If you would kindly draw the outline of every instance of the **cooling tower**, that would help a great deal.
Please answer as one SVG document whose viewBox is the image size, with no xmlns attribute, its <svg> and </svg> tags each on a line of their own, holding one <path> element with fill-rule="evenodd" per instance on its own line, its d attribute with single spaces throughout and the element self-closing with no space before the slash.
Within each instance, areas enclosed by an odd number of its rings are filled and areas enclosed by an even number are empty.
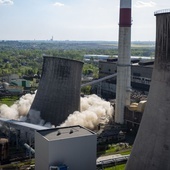
<svg viewBox="0 0 170 170">
<path fill-rule="evenodd" d="M 155 59 L 155 63 L 153 71 L 151 84 L 148 99 L 144 113 L 138 133 L 131 153 L 130 158 L 127 164 L 126 170 L 170 170 L 170 160 L 169 162 L 170 156 L 170 10 L 164 10 L 162 11 L 158 11 L 155 13 L 156 19 L 156 42 Z"/>
<path fill-rule="evenodd" d="M 28 121 L 35 124 L 39 124 L 42 119 L 46 122 L 50 122 L 52 125 L 56 125 L 57 126 L 67 119 L 68 115 L 72 113 L 77 110 L 79 111 L 80 107 L 80 97 L 81 75 L 83 63 L 82 62 L 68 59 L 53 57 L 46 57 L 48 56 L 44 57 L 42 75 L 36 95 L 34 100 L 31 106 L 28 116 Z"/>
</svg>

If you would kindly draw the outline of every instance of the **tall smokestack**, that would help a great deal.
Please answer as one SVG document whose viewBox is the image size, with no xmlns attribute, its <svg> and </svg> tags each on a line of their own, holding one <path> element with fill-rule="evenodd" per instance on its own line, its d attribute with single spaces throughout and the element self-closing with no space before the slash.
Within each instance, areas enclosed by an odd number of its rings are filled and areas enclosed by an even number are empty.
<svg viewBox="0 0 170 170">
<path fill-rule="evenodd" d="M 150 88 L 149 94 L 148 96 L 148 100 L 140 126 L 133 148 L 130 158 L 127 164 L 126 170 L 170 170 L 170 160 L 169 162 L 170 155 L 170 10 L 163 10 L 155 12 L 156 20 L 156 44 L 155 57 L 155 61 Z"/>
<path fill-rule="evenodd" d="M 116 101 L 115 118 L 115 122 L 123 124 L 124 122 L 124 109 L 125 105 L 129 105 L 130 103 L 130 94 L 131 74 L 131 0 L 120 0 L 120 9 L 119 28 L 119 35 L 118 54 L 117 72 L 117 76 L 116 95 Z"/>
<path fill-rule="evenodd" d="M 81 78 L 81 74 L 83 63 L 79 61 L 71 60 L 62 58 L 52 57 L 44 57 L 43 66 L 42 76 L 39 85 L 35 98 L 31 106 L 28 116 L 30 122 L 35 124 L 39 124 L 42 118 L 45 122 L 49 122 L 52 124 L 57 126 L 64 122 L 67 118 L 69 114 L 73 113 L 75 111 L 79 111 L 80 107 L 80 94 Z"/>
</svg>

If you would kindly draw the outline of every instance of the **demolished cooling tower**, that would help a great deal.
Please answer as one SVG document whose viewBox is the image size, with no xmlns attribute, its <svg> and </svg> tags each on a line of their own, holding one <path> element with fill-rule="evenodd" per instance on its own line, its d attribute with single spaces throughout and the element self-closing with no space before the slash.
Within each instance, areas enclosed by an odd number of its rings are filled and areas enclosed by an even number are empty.
<svg viewBox="0 0 170 170">
<path fill-rule="evenodd" d="M 46 57 L 48 56 L 44 57 L 42 75 L 36 95 L 34 100 L 31 106 L 28 116 L 28 121 L 35 124 L 39 124 L 42 120 L 42 118 L 45 122 L 49 122 L 53 125 L 59 126 L 63 121 L 64 122 L 68 116 L 70 114 L 77 110 L 79 111 L 80 107 L 80 97 L 81 75 L 83 63 L 82 62 L 68 59 L 53 57 Z"/>
<path fill-rule="evenodd" d="M 170 170 L 170 160 L 169 162 L 170 156 L 170 10 L 163 10 L 155 13 L 156 19 L 156 44 L 155 59 L 155 63 L 152 76 L 152 80 L 151 84 L 147 103 L 145 109 L 144 113 L 138 133 L 131 154 L 125 170 Z"/>
</svg>

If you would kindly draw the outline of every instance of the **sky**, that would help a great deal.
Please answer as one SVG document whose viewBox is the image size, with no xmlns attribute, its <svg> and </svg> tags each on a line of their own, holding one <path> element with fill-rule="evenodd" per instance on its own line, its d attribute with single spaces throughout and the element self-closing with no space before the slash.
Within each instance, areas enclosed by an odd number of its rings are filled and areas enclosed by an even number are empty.
<svg viewBox="0 0 170 170">
<path fill-rule="evenodd" d="M 0 40 L 49 40 L 53 37 L 54 40 L 65 40 L 88 41 L 118 41 L 119 21 L 119 8 L 120 0 L 0 0 Z M 156 23 L 156 18 L 154 15 L 154 11 L 170 8 L 170 0 L 132 0 L 132 20 L 131 41 L 155 41 Z"/>
</svg>

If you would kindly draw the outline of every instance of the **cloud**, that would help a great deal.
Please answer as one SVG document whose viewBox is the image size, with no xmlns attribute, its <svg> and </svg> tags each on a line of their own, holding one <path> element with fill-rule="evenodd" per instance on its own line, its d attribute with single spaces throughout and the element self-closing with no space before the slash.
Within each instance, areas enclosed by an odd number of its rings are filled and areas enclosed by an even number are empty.
<svg viewBox="0 0 170 170">
<path fill-rule="evenodd" d="M 155 2 L 151 1 L 149 2 L 137 1 L 135 5 L 135 7 L 139 8 L 148 7 L 153 7 L 157 4 Z"/>
<path fill-rule="evenodd" d="M 0 6 L 1 4 L 4 5 L 13 5 L 14 4 L 13 0 L 0 0 Z"/>
<path fill-rule="evenodd" d="M 63 7 L 65 5 L 59 2 L 56 2 L 52 5 L 59 7 Z"/>
</svg>

